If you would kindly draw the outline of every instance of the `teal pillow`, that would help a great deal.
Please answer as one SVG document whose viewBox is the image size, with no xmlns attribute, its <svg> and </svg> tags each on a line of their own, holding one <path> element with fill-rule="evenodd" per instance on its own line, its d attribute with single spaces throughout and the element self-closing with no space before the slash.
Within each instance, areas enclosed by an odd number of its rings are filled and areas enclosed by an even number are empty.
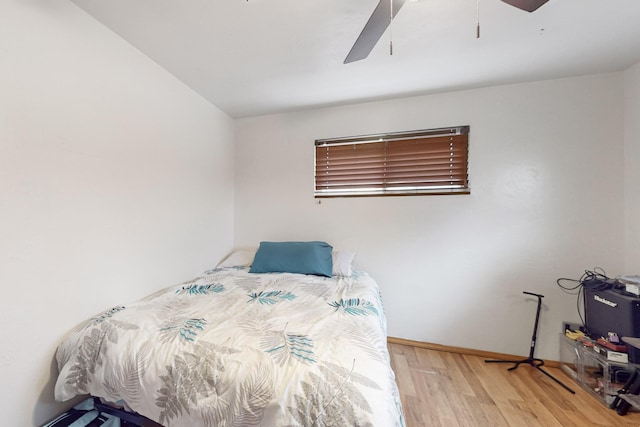
<svg viewBox="0 0 640 427">
<path fill-rule="evenodd" d="M 249 272 L 256 273 L 283 272 L 316 275 L 330 277 L 332 276 L 332 246 L 324 242 L 316 241 L 309 242 L 261 242 Z"/>
</svg>

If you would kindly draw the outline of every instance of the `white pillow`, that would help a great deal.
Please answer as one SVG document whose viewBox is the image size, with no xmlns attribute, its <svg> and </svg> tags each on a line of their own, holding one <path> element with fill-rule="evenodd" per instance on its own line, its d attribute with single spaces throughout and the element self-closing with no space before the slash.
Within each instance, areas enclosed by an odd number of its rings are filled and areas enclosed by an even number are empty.
<svg viewBox="0 0 640 427">
<path fill-rule="evenodd" d="M 352 262 L 356 256 L 356 252 L 337 250 L 332 251 L 332 259 L 333 265 L 332 276 L 339 276 L 350 277 L 352 273 Z"/>
<path fill-rule="evenodd" d="M 257 249 L 243 249 L 241 250 L 237 250 L 232 253 L 223 261 L 217 266 L 221 268 L 228 267 L 248 267 L 252 265 Z"/>
</svg>

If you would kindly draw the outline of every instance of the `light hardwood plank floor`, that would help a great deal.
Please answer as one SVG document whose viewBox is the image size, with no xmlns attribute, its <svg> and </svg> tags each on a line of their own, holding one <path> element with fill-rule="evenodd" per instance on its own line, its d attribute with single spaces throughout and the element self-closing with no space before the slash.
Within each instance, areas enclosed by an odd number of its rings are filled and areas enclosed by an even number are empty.
<svg viewBox="0 0 640 427">
<path fill-rule="evenodd" d="M 546 371 L 577 392 L 573 395 L 531 366 L 523 365 L 512 371 L 507 370 L 511 365 L 485 363 L 483 357 L 420 348 L 393 343 L 389 343 L 391 362 L 399 388 L 407 427 L 454 426 L 526 426 L 530 427 L 545 426 L 640 426 L 640 412 L 630 412 L 625 416 L 620 416 L 613 410 L 606 407 L 557 368 L 544 367 Z"/>
</svg>

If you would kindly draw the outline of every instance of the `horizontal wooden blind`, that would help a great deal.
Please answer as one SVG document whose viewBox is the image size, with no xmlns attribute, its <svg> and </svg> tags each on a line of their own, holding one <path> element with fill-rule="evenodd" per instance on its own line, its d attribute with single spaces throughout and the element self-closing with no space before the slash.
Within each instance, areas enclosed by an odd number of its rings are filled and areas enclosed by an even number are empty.
<svg viewBox="0 0 640 427">
<path fill-rule="evenodd" d="M 463 194 L 469 194 L 467 164 L 468 166 L 468 140 L 469 126 L 368 136 L 316 141 L 315 166 L 315 197 L 365 196 L 380 195 Z"/>
</svg>

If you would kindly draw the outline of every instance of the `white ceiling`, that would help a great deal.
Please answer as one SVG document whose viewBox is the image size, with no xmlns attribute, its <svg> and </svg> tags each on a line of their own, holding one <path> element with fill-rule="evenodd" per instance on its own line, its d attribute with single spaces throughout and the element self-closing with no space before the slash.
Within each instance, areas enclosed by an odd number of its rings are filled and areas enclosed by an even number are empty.
<svg viewBox="0 0 640 427">
<path fill-rule="evenodd" d="M 240 117 L 502 84 L 612 71 L 622 71 L 640 60 L 640 0 L 551 0 L 534 13 L 528 13 L 497 0 L 480 0 L 481 38 L 476 38 L 477 0 L 433 0 L 407 1 L 392 23 L 393 56 L 389 54 L 389 30 L 385 34 L 367 59 L 344 65 L 343 61 L 379 0 L 372 0 L 71 0 L 232 117 Z"/>
</svg>

